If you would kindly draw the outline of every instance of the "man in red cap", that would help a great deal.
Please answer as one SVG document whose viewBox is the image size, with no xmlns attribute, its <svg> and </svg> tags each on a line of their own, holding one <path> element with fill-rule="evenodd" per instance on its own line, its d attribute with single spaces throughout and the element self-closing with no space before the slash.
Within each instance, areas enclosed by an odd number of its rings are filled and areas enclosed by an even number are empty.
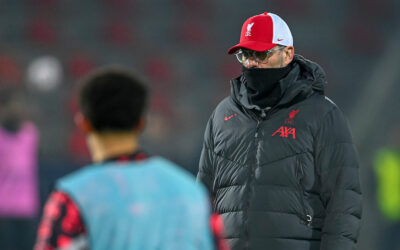
<svg viewBox="0 0 400 250">
<path fill-rule="evenodd" d="M 215 212 L 220 213 L 224 221 L 226 237 L 232 250 L 257 249 L 286 250 L 350 250 L 355 248 L 360 228 L 361 212 L 361 196 L 357 155 L 346 120 L 341 111 L 333 102 L 324 95 L 324 87 L 326 83 L 325 73 L 319 65 L 294 53 L 293 40 L 289 27 L 279 16 L 271 13 L 265 13 L 248 18 L 243 25 L 239 44 L 231 48 L 227 53 L 234 54 L 243 66 L 241 75 L 231 81 L 231 95 L 223 100 L 214 111 L 206 127 L 204 144 L 197 178 L 207 186 L 213 198 Z"/>
</svg>

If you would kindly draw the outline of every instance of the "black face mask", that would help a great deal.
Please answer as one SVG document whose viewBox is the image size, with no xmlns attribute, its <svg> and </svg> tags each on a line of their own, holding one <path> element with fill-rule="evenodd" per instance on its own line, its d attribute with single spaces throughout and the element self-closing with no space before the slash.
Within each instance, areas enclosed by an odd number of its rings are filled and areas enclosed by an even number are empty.
<svg viewBox="0 0 400 250">
<path fill-rule="evenodd" d="M 287 66 L 282 68 L 247 68 L 243 66 L 242 69 L 243 75 L 246 80 L 245 84 L 250 104 L 254 104 L 262 108 L 270 107 L 276 104 L 279 99 L 281 95 L 281 88 L 278 82 L 287 75 L 291 69 L 291 63 Z"/>
</svg>

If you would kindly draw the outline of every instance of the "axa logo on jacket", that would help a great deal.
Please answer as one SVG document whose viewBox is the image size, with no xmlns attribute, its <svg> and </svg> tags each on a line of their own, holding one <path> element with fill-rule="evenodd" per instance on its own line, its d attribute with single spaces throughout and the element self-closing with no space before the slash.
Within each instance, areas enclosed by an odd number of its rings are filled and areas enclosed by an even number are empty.
<svg viewBox="0 0 400 250">
<path fill-rule="evenodd" d="M 295 128 L 285 127 L 287 126 L 281 126 L 278 130 L 273 133 L 272 136 L 273 136 L 279 132 L 280 133 L 280 137 L 283 137 L 288 138 L 290 134 L 291 136 L 292 134 L 292 138 L 295 139 L 296 139 Z"/>
<path fill-rule="evenodd" d="M 271 135 L 274 136 L 278 133 L 279 133 L 280 137 L 288 138 L 290 134 L 294 140 L 295 138 L 296 140 L 296 129 L 291 127 L 286 126 L 282 126 Z M 298 109 L 296 110 L 292 110 L 289 114 L 289 119 L 288 117 L 285 121 L 285 124 L 292 125 L 294 125 L 294 120 L 295 116 L 301 111 Z"/>
</svg>

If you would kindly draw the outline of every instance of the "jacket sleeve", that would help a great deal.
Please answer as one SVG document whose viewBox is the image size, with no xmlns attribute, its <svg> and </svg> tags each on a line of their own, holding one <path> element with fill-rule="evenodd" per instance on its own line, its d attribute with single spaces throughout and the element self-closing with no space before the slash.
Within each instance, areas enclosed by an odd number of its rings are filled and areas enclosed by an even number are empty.
<svg viewBox="0 0 400 250">
<path fill-rule="evenodd" d="M 207 188 L 212 198 L 213 196 L 213 191 L 214 173 L 213 169 L 214 169 L 213 139 L 212 124 L 214 113 L 213 113 L 210 118 L 205 129 L 204 140 L 203 146 L 200 158 L 199 166 L 199 170 L 197 176 L 197 180 L 203 183 Z"/>
<path fill-rule="evenodd" d="M 86 229 L 81 218 L 80 212 L 77 206 L 67 194 L 63 192 L 55 190 L 51 194 L 44 207 L 43 214 L 38 230 L 36 242 L 34 246 L 34 250 L 60 249 L 61 248 L 70 249 L 84 249 L 87 244 L 87 236 Z"/>
<path fill-rule="evenodd" d="M 315 137 L 316 142 L 315 157 L 315 161 L 317 172 L 320 178 L 321 191 L 320 196 L 325 208 L 326 215 L 322 229 L 321 250 L 354 250 L 356 246 L 357 240 L 359 234 L 362 210 L 362 197 L 359 178 L 359 165 L 357 152 L 353 143 L 347 122 L 340 110 L 335 106 L 331 111 L 326 114 Z"/>
</svg>

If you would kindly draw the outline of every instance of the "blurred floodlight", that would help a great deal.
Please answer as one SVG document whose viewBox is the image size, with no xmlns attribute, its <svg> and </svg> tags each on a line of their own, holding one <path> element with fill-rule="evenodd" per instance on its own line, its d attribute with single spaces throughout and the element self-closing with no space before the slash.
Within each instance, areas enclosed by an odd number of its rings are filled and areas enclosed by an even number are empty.
<svg viewBox="0 0 400 250">
<path fill-rule="evenodd" d="M 29 65 L 27 71 L 27 77 L 28 83 L 31 87 L 40 91 L 49 91 L 55 88 L 60 84 L 62 80 L 62 76 L 63 72 L 61 62 L 56 57 L 52 56 L 44 56 L 34 59 Z"/>
</svg>

